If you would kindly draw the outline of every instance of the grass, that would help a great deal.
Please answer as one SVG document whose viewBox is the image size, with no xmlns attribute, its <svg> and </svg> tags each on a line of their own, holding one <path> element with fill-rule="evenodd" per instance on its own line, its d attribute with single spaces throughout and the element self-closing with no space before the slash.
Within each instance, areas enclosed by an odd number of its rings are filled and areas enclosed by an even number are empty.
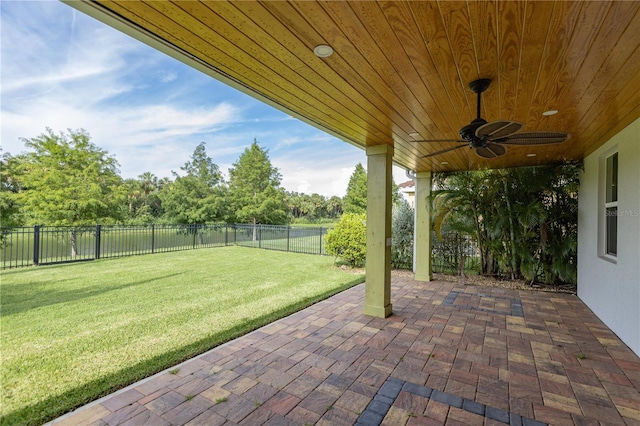
<svg viewBox="0 0 640 426">
<path fill-rule="evenodd" d="M 363 281 L 364 276 L 351 274 L 333 266 L 332 258 L 229 246 L 226 247 L 103 260 L 84 263 L 18 269 L 3 271 L 0 282 L 2 329 L 2 362 L 0 369 L 2 424 L 41 424 L 90 401 L 171 366 L 258 327 Z"/>
</svg>

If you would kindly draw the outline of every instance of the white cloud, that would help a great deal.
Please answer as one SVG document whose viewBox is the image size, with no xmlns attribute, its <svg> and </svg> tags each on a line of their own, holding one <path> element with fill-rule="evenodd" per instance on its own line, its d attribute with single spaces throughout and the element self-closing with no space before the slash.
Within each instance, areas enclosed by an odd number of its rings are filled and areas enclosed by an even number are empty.
<svg viewBox="0 0 640 426">
<path fill-rule="evenodd" d="M 154 80 L 168 85 L 178 79 L 178 73 L 169 67 L 176 65 L 174 61 L 107 27 L 81 14 L 63 4 L 54 5 L 39 2 L 30 4 L 6 3 L 2 9 L 2 57 L 11 57 L 13 61 L 2 61 L 2 150 L 16 154 L 24 150 L 21 138 L 35 137 L 49 127 L 56 131 L 83 128 L 91 134 L 94 142 L 114 155 L 121 164 L 125 177 L 132 177 L 152 167 L 160 167 L 155 173 L 160 176 L 170 176 L 166 171 L 180 167 L 175 158 L 187 159 L 197 144 L 190 141 L 223 129 L 230 123 L 243 121 L 240 110 L 229 102 L 167 102 L 159 91 L 151 87 Z M 149 77 L 145 80 L 141 69 L 149 70 Z M 159 63 L 168 67 L 157 67 Z M 147 164 L 140 164 L 143 158 Z"/>
<path fill-rule="evenodd" d="M 117 76 L 129 66 L 125 58 L 142 50 L 139 43 L 84 16 L 80 19 L 75 19 L 78 12 L 65 5 L 46 2 L 3 2 L 2 13 L 2 56 L 12 60 L 4 60 L 2 66 L 3 94 L 14 97 L 44 89 L 58 88 L 66 83 L 82 81 L 90 82 L 95 76 Z M 134 68 L 126 72 L 135 72 Z"/>
<path fill-rule="evenodd" d="M 160 81 L 164 83 L 168 83 L 173 81 L 177 79 L 178 77 L 177 73 L 173 71 L 168 71 L 170 72 L 162 72 L 159 78 Z"/>
<path fill-rule="evenodd" d="M 147 170 L 159 177 L 168 177 L 188 160 L 199 142 L 206 142 L 207 153 L 226 175 L 229 167 L 254 140 L 268 150 L 273 165 L 280 169 L 283 187 L 290 191 L 343 196 L 355 164 L 361 162 L 366 166 L 365 152 L 228 87 L 58 2 L 3 2 L 1 12 L 2 85 L 1 90 L 1 137 L 3 151 L 17 154 L 25 149 L 19 138 L 35 138 L 49 127 L 55 132 L 83 128 L 90 133 L 94 143 L 117 158 L 124 178 L 134 178 Z"/>
<path fill-rule="evenodd" d="M 113 124 L 120 123 L 127 128 L 127 133 L 135 135 L 136 134 L 148 139 L 193 135 L 213 132 L 236 120 L 236 108 L 229 104 L 224 103 L 207 108 L 178 109 L 170 105 L 149 105 L 133 108 L 120 108 L 116 111 L 112 111 L 113 115 L 110 118 Z"/>
<path fill-rule="evenodd" d="M 348 181 L 357 163 L 366 161 L 365 153 L 361 150 L 338 140 L 334 139 L 320 146 L 311 141 L 301 144 L 294 150 L 283 150 L 277 155 L 272 156 L 272 163 L 279 168 L 282 177 L 282 186 L 288 190 L 307 193 L 317 193 L 327 196 L 343 196 L 346 192 Z"/>
</svg>

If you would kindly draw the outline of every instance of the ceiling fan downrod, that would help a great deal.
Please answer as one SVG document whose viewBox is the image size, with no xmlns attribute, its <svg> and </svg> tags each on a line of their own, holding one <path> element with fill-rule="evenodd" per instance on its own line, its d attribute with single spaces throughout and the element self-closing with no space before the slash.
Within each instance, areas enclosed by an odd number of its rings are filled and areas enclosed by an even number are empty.
<svg viewBox="0 0 640 426">
<path fill-rule="evenodd" d="M 481 93 L 487 90 L 491 82 L 491 79 L 479 79 L 473 81 L 469 83 L 469 87 L 471 91 L 477 94 L 477 119 L 481 119 Z"/>
<path fill-rule="evenodd" d="M 488 122 L 481 117 L 481 96 L 482 92 L 486 91 L 492 81 L 489 79 L 477 79 L 468 84 L 471 91 L 477 94 L 477 116 L 470 124 L 465 126 L 460 130 L 459 134 L 462 139 L 469 142 L 473 148 L 485 147 L 486 143 L 483 139 L 476 136 L 476 130 Z"/>
</svg>

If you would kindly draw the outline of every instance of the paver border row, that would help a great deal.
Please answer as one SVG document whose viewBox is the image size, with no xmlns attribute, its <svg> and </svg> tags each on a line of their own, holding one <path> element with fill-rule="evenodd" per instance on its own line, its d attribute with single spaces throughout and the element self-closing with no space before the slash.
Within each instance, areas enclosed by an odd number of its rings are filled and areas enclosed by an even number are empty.
<svg viewBox="0 0 640 426">
<path fill-rule="evenodd" d="M 390 376 L 380 388 L 372 400 L 356 421 L 356 426 L 379 426 L 402 390 L 403 391 L 439 402 L 475 414 L 512 426 L 548 426 L 548 424 L 497 408 L 489 406 L 452 394 L 395 378 Z"/>
</svg>

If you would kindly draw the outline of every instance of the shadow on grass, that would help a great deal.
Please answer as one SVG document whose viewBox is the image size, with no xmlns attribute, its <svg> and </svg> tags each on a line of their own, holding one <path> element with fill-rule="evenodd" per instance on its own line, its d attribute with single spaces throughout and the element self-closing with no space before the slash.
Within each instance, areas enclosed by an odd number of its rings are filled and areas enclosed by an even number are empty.
<svg viewBox="0 0 640 426">
<path fill-rule="evenodd" d="M 0 317 L 5 317 L 11 315 L 46 306 L 69 302 L 91 297 L 109 292 L 162 280 L 180 274 L 176 273 L 141 281 L 127 283 L 119 285 L 111 285 L 91 286 L 81 289 L 83 290 L 76 289 L 65 291 L 58 291 L 46 289 L 56 281 L 51 280 L 30 284 L 21 283 L 19 284 L 2 284 L 2 310 L 0 313 Z M 32 295 L 37 294 L 37 298 L 29 298 L 25 295 Z"/>
<path fill-rule="evenodd" d="M 266 315 L 250 320 L 243 324 L 206 337 L 191 344 L 157 356 L 124 369 L 70 390 L 61 395 L 52 396 L 43 401 L 28 406 L 7 414 L 0 418 L 0 425 L 38 425 L 43 424 L 101 397 L 108 395 L 135 382 L 164 370 L 172 366 L 201 354 L 219 345 L 234 339 L 279 319 L 287 316 L 363 282 L 365 277 L 359 276 L 349 282 L 321 294 L 304 299 Z"/>
</svg>

